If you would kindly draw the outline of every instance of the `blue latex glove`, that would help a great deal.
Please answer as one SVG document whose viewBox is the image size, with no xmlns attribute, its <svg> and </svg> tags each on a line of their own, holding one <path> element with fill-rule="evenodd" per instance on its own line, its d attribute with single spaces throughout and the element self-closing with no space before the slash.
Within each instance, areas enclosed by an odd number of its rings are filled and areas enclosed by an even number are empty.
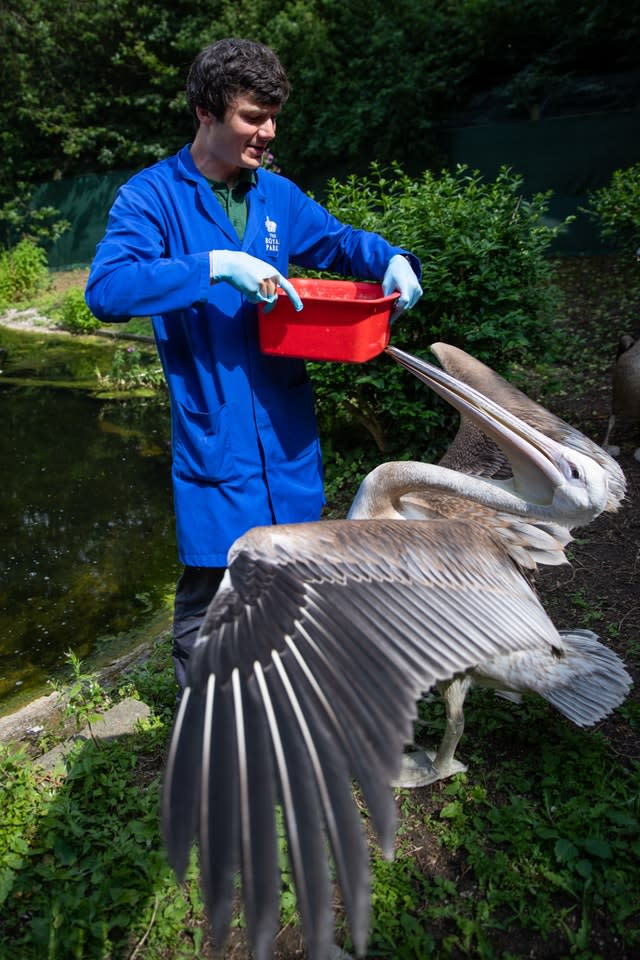
<svg viewBox="0 0 640 960">
<path fill-rule="evenodd" d="M 261 287 L 264 281 L 270 280 L 281 287 L 289 297 L 296 311 L 303 310 L 302 301 L 291 283 L 270 264 L 241 251 L 213 250 L 210 254 L 210 277 L 212 281 L 227 281 L 253 303 L 263 302 L 270 305 L 265 312 L 272 308 L 277 300 L 277 291 L 267 295 Z"/>
<path fill-rule="evenodd" d="M 391 324 L 407 309 L 413 307 L 423 293 L 417 277 L 408 260 L 402 255 L 393 255 L 389 262 L 382 283 L 383 292 L 386 297 L 395 291 L 399 292 L 399 296 L 390 319 Z"/>
</svg>

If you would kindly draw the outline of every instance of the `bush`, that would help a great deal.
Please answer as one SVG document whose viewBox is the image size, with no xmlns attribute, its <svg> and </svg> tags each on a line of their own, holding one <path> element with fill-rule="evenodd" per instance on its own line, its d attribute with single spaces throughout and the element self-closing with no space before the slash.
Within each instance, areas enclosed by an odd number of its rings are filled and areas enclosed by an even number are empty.
<svg viewBox="0 0 640 960">
<path fill-rule="evenodd" d="M 37 293 L 49 284 L 49 277 L 46 254 L 43 249 L 30 240 L 24 239 L 14 247 L 0 252 L 0 306 L 5 307 L 17 302 L 23 301 Z"/>
<path fill-rule="evenodd" d="M 60 313 L 62 327 L 69 332 L 78 334 L 90 332 L 101 326 L 100 322 L 91 312 L 85 301 L 83 291 L 78 288 L 70 288 L 63 296 Z"/>
<path fill-rule="evenodd" d="M 409 248 L 422 260 L 424 294 L 417 308 L 394 333 L 394 342 L 423 348 L 437 338 L 470 350 L 480 359 L 492 366 L 505 368 L 546 351 L 558 297 L 551 279 L 551 268 L 545 254 L 558 229 L 543 225 L 542 218 L 546 212 L 548 195 L 539 194 L 529 201 L 521 195 L 522 179 L 503 167 L 494 183 L 484 183 L 480 175 L 460 165 L 454 174 L 444 171 L 438 177 L 426 170 L 420 180 L 412 180 L 396 166 L 388 177 L 374 163 L 371 178 L 351 177 L 345 185 L 331 180 L 328 207 L 342 220 L 380 233 L 393 243 Z"/>
<path fill-rule="evenodd" d="M 587 211 L 593 219 L 598 222 L 601 236 L 606 240 L 613 240 L 616 246 L 623 248 L 627 247 L 634 253 L 640 242 L 640 162 L 628 168 L 618 170 L 614 172 L 610 181 L 606 186 L 590 193 Z"/>
<path fill-rule="evenodd" d="M 327 205 L 342 221 L 377 232 L 417 254 L 423 264 L 423 296 L 416 307 L 394 325 L 392 343 L 418 355 L 429 355 L 428 346 L 438 339 L 461 347 L 505 375 L 514 364 L 526 366 L 554 352 L 554 318 L 560 295 L 552 280 L 552 267 L 545 254 L 558 230 L 541 222 L 547 207 L 547 194 L 527 199 L 521 194 L 522 179 L 504 168 L 492 184 L 461 166 L 453 174 L 445 171 L 437 177 L 427 170 L 417 181 L 409 178 L 396 165 L 386 174 L 374 163 L 369 177 L 351 176 L 346 183 L 330 182 Z M 425 455 L 427 435 L 433 438 L 451 419 L 438 402 L 429 403 L 426 388 L 382 356 L 365 365 L 310 364 L 322 429 L 333 431 L 336 420 L 345 426 L 364 425 L 379 451 L 410 450 L 412 455 Z"/>
</svg>

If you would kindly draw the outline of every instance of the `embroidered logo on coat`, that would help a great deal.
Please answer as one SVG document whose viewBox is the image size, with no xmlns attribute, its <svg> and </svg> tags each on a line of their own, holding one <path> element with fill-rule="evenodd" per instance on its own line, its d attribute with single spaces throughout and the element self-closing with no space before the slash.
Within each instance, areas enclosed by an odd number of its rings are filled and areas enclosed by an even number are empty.
<svg viewBox="0 0 640 960">
<path fill-rule="evenodd" d="M 265 237 L 265 247 L 267 253 L 276 254 L 279 252 L 279 239 L 277 235 L 277 223 L 267 216 L 265 219 L 265 226 L 268 234 Z"/>
</svg>

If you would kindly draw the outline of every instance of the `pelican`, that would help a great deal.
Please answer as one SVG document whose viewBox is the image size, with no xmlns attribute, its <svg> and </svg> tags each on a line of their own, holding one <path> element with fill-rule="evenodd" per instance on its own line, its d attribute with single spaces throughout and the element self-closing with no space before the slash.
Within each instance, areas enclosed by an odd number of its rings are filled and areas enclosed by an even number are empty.
<svg viewBox="0 0 640 960">
<path fill-rule="evenodd" d="M 436 356 L 462 378 L 390 347 L 388 352 L 460 411 L 464 426 L 442 464 L 384 463 L 365 478 L 346 520 L 254 528 L 232 545 L 224 579 L 209 608 L 190 662 L 188 681 L 177 712 L 167 758 L 162 795 L 162 826 L 169 859 L 179 878 L 184 877 L 194 839 L 198 842 L 201 882 L 213 937 L 219 945 L 226 939 L 236 898 L 236 875 L 240 872 L 247 933 L 256 960 L 270 960 L 278 927 L 280 882 L 276 808 L 281 809 L 303 934 L 310 960 L 327 960 L 334 939 L 329 849 L 357 954 L 365 953 L 369 927 L 370 877 L 367 839 L 351 788 L 357 782 L 385 857 L 392 857 L 397 816 L 392 785 L 400 775 L 404 746 L 412 740 L 417 701 L 430 689 L 493 676 L 499 689 L 521 689 L 525 665 L 545 664 L 539 691 L 557 706 L 580 703 L 577 722 L 590 722 L 614 709 L 626 696 L 631 681 L 618 657 L 585 631 L 561 635 L 547 616 L 526 576 L 537 564 L 563 562 L 570 529 L 618 507 L 624 494 L 624 478 L 617 464 L 601 449 L 530 401 L 460 350 L 435 344 Z M 496 466 L 473 471 L 462 441 L 473 447 L 481 434 L 490 438 Z M 540 409 L 544 415 L 541 428 L 527 422 Z M 478 386 L 494 387 L 498 397 L 489 400 Z M 501 405 L 503 399 L 515 405 L 517 414 Z M 590 671 L 582 670 L 581 660 L 590 660 Z M 588 652 L 580 657 L 580 636 Z"/>
<path fill-rule="evenodd" d="M 632 336 L 627 334 L 620 336 L 612 381 L 612 405 L 603 445 L 613 456 L 618 456 L 620 452 L 619 447 L 609 445 L 610 438 L 617 418 L 636 420 L 640 420 L 640 338 L 634 340 Z M 640 462 L 640 446 L 634 451 L 634 458 Z"/>
<path fill-rule="evenodd" d="M 614 460 L 592 441 L 522 393 L 490 369 L 458 348 L 436 343 L 431 348 L 449 373 L 455 372 L 465 383 L 461 394 L 449 375 L 395 348 L 387 348 L 394 358 L 455 407 L 461 415 L 460 429 L 427 488 L 422 488 L 425 476 L 410 483 L 406 493 L 397 485 L 399 474 L 408 479 L 408 469 L 396 464 L 383 464 L 364 479 L 349 512 L 349 518 L 395 517 L 407 519 L 433 519 L 472 514 L 492 502 L 490 491 L 480 493 L 478 502 L 470 503 L 470 474 L 497 483 L 503 508 L 508 510 L 508 526 L 500 525 L 497 513 L 489 520 L 507 543 L 509 553 L 520 567 L 534 572 L 538 563 L 553 565 L 567 562 L 563 548 L 570 540 L 569 529 L 586 524 L 602 510 L 617 510 L 625 492 L 624 475 Z M 550 643 L 546 650 L 516 651 L 483 663 L 461 675 L 436 685 L 445 702 L 446 728 L 437 752 L 418 750 L 405 754 L 396 786 L 423 786 L 467 769 L 453 756 L 464 730 L 464 700 L 472 684 L 492 688 L 508 699 L 519 701 L 523 693 L 539 693 L 578 726 L 591 726 L 609 713 L 618 680 L 628 681 L 616 668 L 614 687 L 604 682 L 611 661 L 619 661 L 590 630 L 560 630 L 561 645 Z M 547 504 L 549 469 L 553 462 L 575 481 L 568 498 L 559 484 L 552 501 Z M 524 459 L 517 443 L 518 421 L 538 430 L 527 439 L 544 457 L 536 466 L 531 445 L 524 452 Z M 473 405 L 479 402 L 482 408 L 513 430 L 506 445 L 490 420 Z M 518 527 L 517 515 L 537 517 L 534 526 Z M 451 467 L 463 475 L 464 500 L 457 493 L 461 480 L 449 474 Z M 501 409 L 479 390 L 500 401 L 508 410 Z M 508 493 L 516 493 L 519 502 L 507 504 Z M 553 525 L 546 528 L 541 521 L 553 518 Z M 553 534 L 551 539 L 542 539 L 544 532 Z M 594 469 L 593 460 L 605 471 Z"/>
</svg>

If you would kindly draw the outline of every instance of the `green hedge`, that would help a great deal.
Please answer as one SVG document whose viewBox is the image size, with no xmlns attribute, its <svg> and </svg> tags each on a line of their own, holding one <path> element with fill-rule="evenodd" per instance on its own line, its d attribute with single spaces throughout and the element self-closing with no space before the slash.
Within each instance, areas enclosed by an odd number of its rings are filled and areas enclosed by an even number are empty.
<svg viewBox="0 0 640 960">
<path fill-rule="evenodd" d="M 479 174 L 464 167 L 435 176 L 428 171 L 413 180 L 396 165 L 389 173 L 374 164 L 368 177 L 351 176 L 345 183 L 330 181 L 328 206 L 342 221 L 377 232 L 417 254 L 423 264 L 423 298 L 393 326 L 392 343 L 415 354 L 430 357 L 429 344 L 441 340 L 461 347 L 505 375 L 513 364 L 527 365 L 554 354 L 556 339 L 554 319 L 560 298 L 546 253 L 559 228 L 544 224 L 548 196 L 540 194 L 528 200 L 521 194 L 522 178 L 504 168 L 494 182 L 484 182 Z M 442 426 L 449 423 L 449 415 L 428 390 L 384 355 L 364 365 L 310 364 L 323 434 L 339 439 L 342 428 L 343 446 L 357 457 L 372 449 L 387 456 L 409 449 L 417 456 L 424 454 Z"/>
</svg>

